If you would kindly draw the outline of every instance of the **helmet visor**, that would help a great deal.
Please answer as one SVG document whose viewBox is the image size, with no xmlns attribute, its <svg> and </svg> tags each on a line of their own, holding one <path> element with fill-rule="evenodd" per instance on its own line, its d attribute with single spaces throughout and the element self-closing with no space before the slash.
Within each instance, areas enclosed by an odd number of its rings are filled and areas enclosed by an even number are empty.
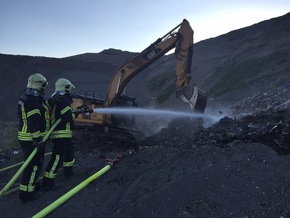
<svg viewBox="0 0 290 218">
<path fill-rule="evenodd" d="M 71 93 L 73 87 L 74 88 L 76 87 L 71 83 L 65 86 L 66 93 L 67 92 Z"/>
<path fill-rule="evenodd" d="M 41 91 L 45 91 L 46 87 L 47 87 L 48 83 L 47 81 L 43 81 L 41 85 Z"/>
<path fill-rule="evenodd" d="M 48 82 L 46 81 L 44 82 L 43 82 L 41 86 L 42 88 L 46 88 L 46 87 L 48 84 Z"/>
</svg>

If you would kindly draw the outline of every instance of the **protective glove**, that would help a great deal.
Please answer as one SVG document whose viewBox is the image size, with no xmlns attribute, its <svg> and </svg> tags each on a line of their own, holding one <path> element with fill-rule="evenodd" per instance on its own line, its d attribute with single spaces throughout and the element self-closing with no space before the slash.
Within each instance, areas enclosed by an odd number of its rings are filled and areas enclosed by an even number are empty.
<svg viewBox="0 0 290 218">
<path fill-rule="evenodd" d="M 93 111 L 92 107 L 85 104 L 82 105 L 78 107 L 77 106 L 77 111 L 80 110 L 82 114 L 83 113 L 92 113 Z"/>
<path fill-rule="evenodd" d="M 84 108 L 84 113 L 93 113 L 93 108 L 90 106 L 88 106 Z"/>
<path fill-rule="evenodd" d="M 74 110 L 73 113 L 77 119 L 78 116 L 81 112 L 81 110 L 77 109 L 78 110 Z"/>
</svg>

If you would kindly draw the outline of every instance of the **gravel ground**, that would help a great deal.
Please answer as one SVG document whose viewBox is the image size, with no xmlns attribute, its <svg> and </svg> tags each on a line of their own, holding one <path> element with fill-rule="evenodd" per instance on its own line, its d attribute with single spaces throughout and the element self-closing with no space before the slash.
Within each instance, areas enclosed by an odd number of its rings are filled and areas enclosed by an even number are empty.
<svg viewBox="0 0 290 218">
<path fill-rule="evenodd" d="M 61 196 L 105 166 L 107 158 L 114 158 L 117 154 L 122 155 L 122 159 L 117 163 L 105 174 L 88 185 L 65 203 L 61 205 L 48 215 L 48 217 L 166 217 L 290 217 L 290 174 L 286 173 L 289 169 L 290 159 L 285 149 L 284 155 L 279 155 L 273 148 L 274 144 L 260 143 L 257 139 L 272 133 L 262 128 L 255 128 L 256 137 L 245 137 L 254 130 L 245 129 L 234 137 L 232 133 L 237 129 L 254 123 L 264 125 L 266 118 L 265 116 L 247 117 L 241 120 L 237 120 L 225 117 L 216 124 L 209 128 L 197 127 L 196 122 L 183 120 L 174 120 L 165 128 L 159 132 L 129 147 L 101 145 L 77 145 L 75 175 L 71 180 L 64 180 L 61 170 L 57 178 L 57 185 L 54 190 L 37 192 L 37 200 L 22 205 L 16 192 L 0 198 L 0 209 L 2 217 L 31 217 L 46 207 Z M 4 185 L 14 172 L 6 172 L 1 175 L 0 185 Z M 267 119 L 275 125 L 275 113 Z M 1 163 L 1 167 L 11 164 L 11 160 Z M 284 142 L 276 137 L 277 146 Z M 281 114 L 288 115 L 287 111 L 277 113 L 281 119 Z M 280 131 L 288 127 L 285 122 Z"/>
</svg>

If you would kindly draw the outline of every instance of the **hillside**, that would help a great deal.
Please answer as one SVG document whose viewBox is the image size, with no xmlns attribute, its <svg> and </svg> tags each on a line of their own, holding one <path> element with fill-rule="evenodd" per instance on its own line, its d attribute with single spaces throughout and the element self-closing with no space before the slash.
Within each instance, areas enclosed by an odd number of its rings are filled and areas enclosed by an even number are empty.
<svg viewBox="0 0 290 218">
<path fill-rule="evenodd" d="M 235 101 L 240 100 L 248 96 L 252 96 L 257 86 L 261 88 L 277 79 L 290 73 L 290 12 L 286 15 L 255 24 L 245 28 L 236 30 L 220 36 L 202 41 L 195 44 L 193 56 L 192 75 L 192 83 L 196 84 L 203 89 L 207 91 L 210 100 L 209 103 L 214 105 L 222 103 L 230 104 Z M 168 61 L 150 70 L 160 74 L 164 73 L 173 67 L 174 63 Z M 226 95 L 232 91 L 236 91 L 236 95 Z M 210 101 L 219 96 L 221 100 Z M 172 101 L 167 104 L 172 104 Z"/>
<path fill-rule="evenodd" d="M 15 118 L 16 112 L 16 105 L 18 100 L 19 92 L 26 87 L 27 79 L 32 73 L 39 72 L 43 74 L 48 79 L 49 85 L 46 92 L 48 96 L 54 92 L 54 84 L 57 79 L 62 77 L 71 79 L 70 80 L 75 84 L 77 93 L 80 90 L 100 90 L 103 98 L 105 94 L 112 76 L 118 65 L 132 55 L 121 55 L 115 60 L 113 54 L 111 58 L 112 63 L 104 62 L 96 60 L 87 62 L 84 60 L 76 60 L 68 58 L 59 59 L 55 58 L 21 56 L 17 56 L 0 54 L 0 74 L 2 78 L 0 85 L 0 92 L 1 90 L 0 100 L 1 104 L 7 106 L 0 109 L 1 112 L 0 119 L 11 119 Z M 102 52 L 106 54 L 106 51 Z"/>
<path fill-rule="evenodd" d="M 108 63 L 116 66 L 117 67 L 126 60 L 135 55 L 137 54 L 135 53 L 125 51 L 113 49 L 108 49 L 98 53 L 88 53 L 76 55 L 64 58 L 65 59 L 73 60 L 77 60 L 85 62 L 97 62 Z"/>
</svg>

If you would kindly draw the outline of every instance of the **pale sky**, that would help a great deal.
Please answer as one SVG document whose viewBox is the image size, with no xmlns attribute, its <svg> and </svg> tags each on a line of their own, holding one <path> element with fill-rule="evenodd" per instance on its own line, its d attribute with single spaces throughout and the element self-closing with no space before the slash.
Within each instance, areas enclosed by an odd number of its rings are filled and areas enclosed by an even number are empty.
<svg viewBox="0 0 290 218">
<path fill-rule="evenodd" d="M 156 40 L 181 23 L 184 18 L 189 21 L 194 31 L 194 43 L 210 38 L 266 20 L 284 15 L 290 11 L 290 0 L 164 0 L 46 0 L 0 0 L 0 53 L 7 54 L 53 57 L 65 57 L 89 52 L 98 53 L 105 49 L 113 48 L 133 52 L 140 52 Z"/>
</svg>

